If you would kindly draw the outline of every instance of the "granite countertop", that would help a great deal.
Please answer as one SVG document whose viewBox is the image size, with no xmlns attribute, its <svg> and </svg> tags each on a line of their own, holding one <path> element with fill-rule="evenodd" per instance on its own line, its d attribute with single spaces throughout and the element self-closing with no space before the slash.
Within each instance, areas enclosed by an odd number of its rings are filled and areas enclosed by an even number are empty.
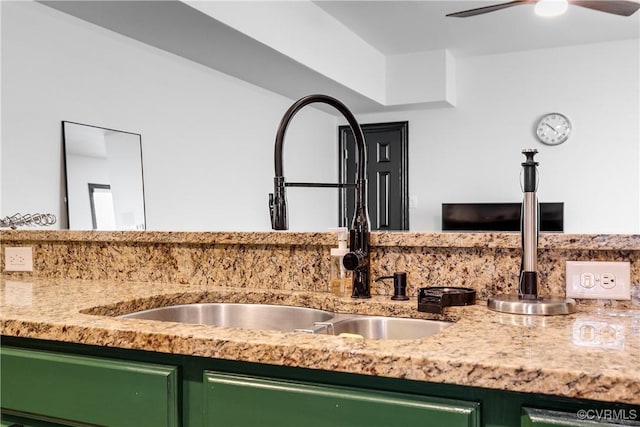
<svg viewBox="0 0 640 427">
<path fill-rule="evenodd" d="M 475 306 L 448 308 L 444 315 L 436 316 L 417 312 L 415 298 L 408 302 L 392 302 L 386 297 L 375 297 L 370 300 L 354 300 L 316 292 L 266 290 L 179 284 L 34 279 L 26 281 L 3 279 L 0 286 L 0 317 L 3 335 L 226 359 L 445 383 L 634 404 L 640 404 L 640 311 L 605 311 L 593 309 L 566 316 L 538 317 L 501 314 L 489 311 L 482 300 Z M 428 318 L 455 321 L 453 325 L 437 335 L 422 340 L 373 340 L 332 336 L 194 325 L 112 317 L 126 312 L 173 304 L 192 302 L 247 302 L 305 306 L 338 312 Z"/>
<path fill-rule="evenodd" d="M 29 229 L 27 230 L 0 230 L 0 240 L 30 242 L 118 242 L 168 244 L 232 244 L 309 245 L 334 246 L 336 241 L 335 232 L 297 232 L 293 231 L 239 232 L 131 231 L 82 231 Z M 372 247 L 446 247 L 469 248 L 478 247 L 521 248 L 520 232 L 485 232 L 481 233 L 465 232 L 445 232 L 373 231 L 370 236 Z M 538 243 L 540 249 L 618 250 L 640 250 L 640 235 L 541 233 Z"/>
</svg>

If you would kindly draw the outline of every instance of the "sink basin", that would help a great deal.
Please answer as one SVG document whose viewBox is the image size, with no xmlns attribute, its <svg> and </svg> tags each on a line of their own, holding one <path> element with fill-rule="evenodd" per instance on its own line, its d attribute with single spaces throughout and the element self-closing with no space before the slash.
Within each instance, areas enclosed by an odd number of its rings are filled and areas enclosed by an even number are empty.
<svg viewBox="0 0 640 427">
<path fill-rule="evenodd" d="M 330 334 L 333 329 L 333 335 L 348 334 L 352 334 L 361 336 L 370 339 L 417 339 L 429 337 L 443 330 L 453 323 L 443 321 L 388 317 L 376 316 L 358 316 L 336 321 L 332 323 L 333 327 L 329 326 L 328 330 Z"/>
<path fill-rule="evenodd" d="M 265 330 L 274 330 L 288 332 L 294 331 L 330 335 L 350 334 L 376 340 L 393 339 L 417 339 L 429 337 L 443 330 L 452 324 L 444 321 L 351 314 L 338 314 L 321 310 L 303 307 L 262 304 L 218 303 L 195 303 L 162 307 L 121 315 L 120 318 L 128 318 L 230 327 Z"/>
<path fill-rule="evenodd" d="M 155 320 L 229 327 L 285 331 L 293 331 L 297 329 L 312 328 L 315 322 L 324 322 L 334 318 L 333 313 L 315 309 L 300 307 L 258 304 L 210 303 L 201 303 L 169 306 L 157 308 L 126 314 L 119 317 L 128 318 Z"/>
</svg>

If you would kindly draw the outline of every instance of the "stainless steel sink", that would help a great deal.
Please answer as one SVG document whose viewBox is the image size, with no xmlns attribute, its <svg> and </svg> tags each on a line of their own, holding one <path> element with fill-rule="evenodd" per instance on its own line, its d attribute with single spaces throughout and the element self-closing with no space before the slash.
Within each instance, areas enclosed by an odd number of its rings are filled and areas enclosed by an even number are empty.
<svg viewBox="0 0 640 427">
<path fill-rule="evenodd" d="M 218 326 L 268 330 L 291 331 L 313 327 L 315 322 L 324 322 L 334 318 L 333 313 L 315 309 L 300 307 L 258 304 L 208 303 L 167 306 L 126 314 L 119 317 L 128 318 L 154 320 Z"/>
<path fill-rule="evenodd" d="M 429 337 L 443 330 L 453 323 L 443 321 L 348 314 L 339 314 L 311 308 L 262 304 L 218 303 L 197 303 L 162 307 L 121 315 L 119 317 L 217 326 L 280 331 L 288 332 L 293 331 L 332 335 L 349 334 L 375 340 L 392 339 L 417 339 Z"/>
<path fill-rule="evenodd" d="M 441 321 L 377 316 L 355 316 L 333 322 L 326 328 L 327 332 L 335 335 L 346 334 L 351 334 L 365 338 L 381 340 L 384 339 L 417 339 L 429 337 L 443 330 L 453 323 Z"/>
</svg>

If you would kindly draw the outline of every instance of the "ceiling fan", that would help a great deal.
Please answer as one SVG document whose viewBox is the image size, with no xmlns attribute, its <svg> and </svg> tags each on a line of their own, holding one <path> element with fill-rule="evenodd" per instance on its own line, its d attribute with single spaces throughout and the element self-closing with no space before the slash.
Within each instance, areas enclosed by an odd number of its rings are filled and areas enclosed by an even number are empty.
<svg viewBox="0 0 640 427">
<path fill-rule="evenodd" d="M 624 16 L 630 16 L 640 9 L 640 3 L 633 1 L 599 0 L 567 0 L 569 4 L 608 13 Z M 447 14 L 446 17 L 468 17 L 496 11 L 514 6 L 537 3 L 540 1 L 549 1 L 547 0 L 516 0 L 484 7 L 476 8 L 459 12 Z"/>
</svg>

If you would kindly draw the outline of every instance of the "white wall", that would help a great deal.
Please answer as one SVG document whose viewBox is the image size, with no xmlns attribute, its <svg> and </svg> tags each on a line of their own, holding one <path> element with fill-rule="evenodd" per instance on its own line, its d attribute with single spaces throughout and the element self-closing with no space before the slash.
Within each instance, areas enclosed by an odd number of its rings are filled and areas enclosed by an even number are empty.
<svg viewBox="0 0 640 427">
<path fill-rule="evenodd" d="M 292 101 L 167 53 L 107 31 L 44 6 L 28 2 L 1 2 L 2 12 L 2 217 L 17 212 L 52 212 L 60 217 L 63 182 L 60 121 L 68 120 L 142 134 L 148 229 L 197 230 L 268 230 L 267 193 L 272 191 L 274 136 L 281 117 Z M 418 198 L 418 207 L 409 211 L 412 231 L 439 231 L 442 202 L 521 201 L 519 178 L 522 148 L 537 148 L 540 152 L 540 201 L 565 201 L 566 231 L 587 233 L 638 233 L 640 228 L 640 129 L 639 44 L 637 40 L 456 59 L 456 107 L 358 116 L 361 123 L 410 120 L 410 193 Z M 336 174 L 336 118 L 307 107 L 293 120 L 285 144 L 285 175 L 289 181 L 334 181 Z M 336 223 L 336 195 L 332 190 L 288 189 L 292 230 L 322 230 Z M 567 114 L 574 124 L 574 135 L 562 146 L 548 147 L 537 143 L 532 130 L 539 116 L 552 110 Z"/>
<path fill-rule="evenodd" d="M 585 233 L 640 233 L 640 170 L 639 165 L 640 151 L 640 44 L 636 40 L 457 59 L 457 108 L 363 115 L 357 117 L 361 123 L 409 120 L 409 170 L 410 194 L 418 198 L 418 208 L 409 210 L 411 230 L 440 230 L 441 202 L 516 202 L 522 199 L 519 181 L 522 148 L 537 148 L 540 174 L 539 199 L 544 202 L 565 202 L 565 231 Z M 564 145 L 551 147 L 540 144 L 534 137 L 533 128 L 541 114 L 554 111 L 566 114 L 573 123 L 573 134 Z"/>
<path fill-rule="evenodd" d="M 62 204 L 63 187 L 61 121 L 66 120 L 142 134 L 147 228 L 153 230 L 269 230 L 268 193 L 273 191 L 273 149 L 276 130 L 283 113 L 293 101 L 167 53 L 105 30 L 42 5 L 30 2 L 2 2 L 2 124 L 1 217 L 15 213 L 51 212 L 61 219 L 65 210 Z M 286 179 L 332 181 L 337 174 L 335 117 L 308 107 L 293 119 L 285 144 L 285 157 L 302 157 L 298 163 L 284 161 Z M 337 195 L 327 190 L 290 190 L 289 195 L 291 230 L 323 230 L 337 223 Z"/>
<path fill-rule="evenodd" d="M 372 47 L 342 24 L 312 2 L 299 1 L 287 2 L 236 2 L 202 1 L 198 0 L 185 2 L 194 8 L 238 30 L 326 76 L 345 86 L 381 103 L 385 104 L 385 56 Z"/>
</svg>

